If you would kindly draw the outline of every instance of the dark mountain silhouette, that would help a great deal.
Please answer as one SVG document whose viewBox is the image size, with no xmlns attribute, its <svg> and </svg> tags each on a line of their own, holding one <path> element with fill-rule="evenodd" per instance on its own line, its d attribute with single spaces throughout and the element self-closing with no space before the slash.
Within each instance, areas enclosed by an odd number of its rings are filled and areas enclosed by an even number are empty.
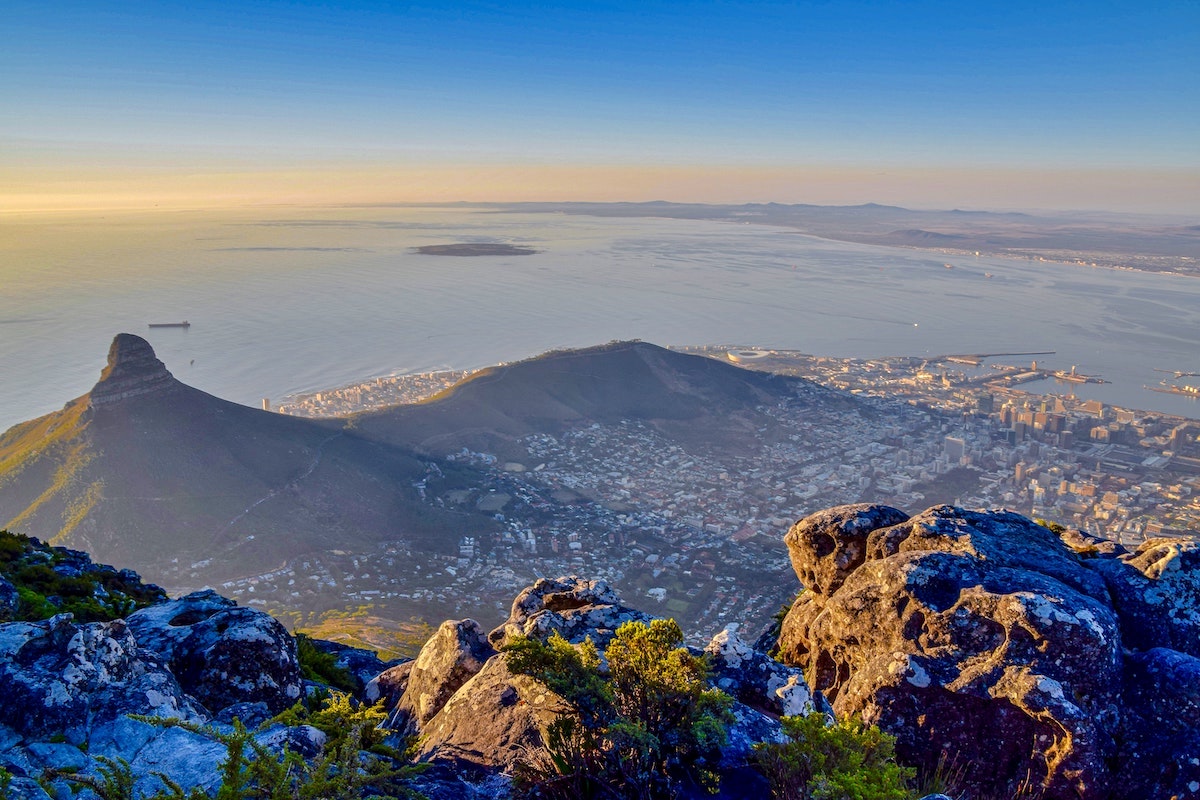
<svg viewBox="0 0 1200 800">
<path fill-rule="evenodd" d="M 521 362 L 483 370 L 427 402 L 359 415 L 354 426 L 361 436 L 402 445 L 433 454 L 444 454 L 466 447 L 520 457 L 511 444 L 516 438 L 537 432 L 556 433 L 584 422 L 645 421 L 687 447 L 746 448 L 765 421 L 755 408 L 776 403 L 803 390 L 825 403 L 853 404 L 846 396 L 819 388 L 809 381 L 747 370 L 709 358 L 690 355 L 635 341 L 544 354 Z"/>
<path fill-rule="evenodd" d="M 486 480 L 477 469 L 442 459 L 466 447 L 522 462 L 528 454 L 518 439 L 533 433 L 555 434 L 595 422 L 639 421 L 691 451 L 713 448 L 727 454 L 748 455 L 770 440 L 774 422 L 762 409 L 788 399 L 859 408 L 858 400 L 800 379 L 776 376 L 639 342 L 622 342 L 581 350 L 555 352 L 483 371 L 427 402 L 339 419 L 313 420 L 260 411 L 216 398 L 177 381 L 141 337 L 119 334 L 97 386 L 60 411 L 16 426 L 0 436 L 0 527 L 92 552 L 102 559 L 127 564 L 174 588 L 261 574 L 306 553 L 335 551 L 368 553 L 385 544 L 402 543 L 417 552 L 453 554 L 461 537 L 498 529 L 491 514 L 454 499 L 458 489 L 482 486 Z"/>
<path fill-rule="evenodd" d="M 423 548 L 446 551 L 458 538 L 442 541 L 445 533 L 468 525 L 463 518 L 420 503 L 412 484 L 424 474 L 424 463 L 402 448 L 368 441 L 345 429 L 340 421 L 315 421 L 265 412 L 225 401 L 178 382 L 166 369 L 145 340 L 127 333 L 115 337 L 104 372 L 91 392 L 67 404 L 63 410 L 16 426 L 0 436 L 0 526 L 88 550 L 101 558 L 160 574 L 166 564 L 213 560 L 211 579 L 225 572 L 266 568 L 309 550 L 342 547 L 353 549 L 389 539 L 406 539 Z"/>
</svg>

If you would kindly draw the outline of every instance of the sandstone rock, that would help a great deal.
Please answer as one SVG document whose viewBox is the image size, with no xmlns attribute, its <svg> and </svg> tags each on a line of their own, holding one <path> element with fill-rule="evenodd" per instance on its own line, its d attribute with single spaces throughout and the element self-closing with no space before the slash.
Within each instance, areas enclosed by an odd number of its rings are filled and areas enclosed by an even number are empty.
<svg viewBox="0 0 1200 800">
<path fill-rule="evenodd" d="M 510 769 L 528 749 L 542 747 L 547 726 L 560 715 L 572 713 L 572 707 L 567 702 L 531 677 L 513 674 L 509 671 L 505 655 L 491 657 L 480 671 L 468 680 L 423 727 L 419 747 L 422 759 L 449 759 L 483 766 Z"/>
<path fill-rule="evenodd" d="M 73 744 L 83 743 L 95 727 L 129 713 L 199 720 L 203 711 L 187 696 L 165 664 L 153 654 L 140 649 L 125 622 L 74 624 L 67 613 L 43 622 L 12 622 L 0 626 L 0 722 L 31 739 L 63 735 Z"/>
<path fill-rule="evenodd" d="M 1127 646 L 1139 649 L 1166 647 L 1200 657 L 1200 543 L 1167 538 L 1146 540 L 1134 553 L 1114 558 L 1097 558 L 1087 563 L 1105 577 L 1121 623 L 1123 637 Z"/>
<path fill-rule="evenodd" d="M 50 797 L 36 780 L 26 777 L 15 777 L 7 788 L 4 796 L 6 800 L 51 800 Z"/>
<path fill-rule="evenodd" d="M 600 649 L 604 648 L 622 623 L 634 620 L 648 622 L 655 617 L 623 605 L 615 591 L 605 581 L 585 580 L 573 576 L 554 579 L 541 579 L 521 592 L 514 602 L 509 618 L 487 636 L 493 647 L 500 649 L 518 634 L 546 641 L 555 631 L 570 643 L 578 644 L 590 636 Z"/>
<path fill-rule="evenodd" d="M 1115 557 L 1124 555 L 1128 552 L 1124 546 L 1114 541 L 1090 534 L 1084 531 L 1076 529 L 1065 529 L 1058 534 L 1062 542 L 1080 557 L 1086 559 L 1101 557 Z"/>
<path fill-rule="evenodd" d="M 755 745 L 762 742 L 781 743 L 787 741 L 781 725 L 777 719 L 741 702 L 735 702 L 730 709 L 734 719 L 728 730 L 726 744 L 721 751 L 722 758 L 720 766 L 723 771 L 735 769 L 746 765 Z"/>
<path fill-rule="evenodd" d="M 395 729 L 424 730 L 425 725 L 468 680 L 482 669 L 485 662 L 495 654 L 478 623 L 470 619 L 444 622 L 423 647 L 410 669 L 405 689 L 387 725 Z"/>
<path fill-rule="evenodd" d="M 837 589 L 848 574 L 862 564 L 866 557 L 867 536 L 873 531 L 906 521 L 909 516 L 896 509 L 885 505 L 858 504 L 837 507 L 818 512 L 796 523 L 784 537 L 793 568 L 802 586 L 827 595 Z"/>
<path fill-rule="evenodd" d="M 786 666 L 754 649 L 739 637 L 734 626 L 729 626 L 714 636 L 705 649 L 712 671 L 711 684 L 751 707 L 777 715 L 806 715 L 814 710 L 813 697 L 800 669 Z"/>
<path fill-rule="evenodd" d="M 273 715 L 294 704 L 301 695 L 301 678 L 294 640 L 281 624 L 265 613 L 238 607 L 234 602 L 208 590 L 141 610 L 130 616 L 128 623 L 140 645 L 157 653 L 167 662 L 186 691 L 196 697 L 214 714 L 236 702 L 264 702 Z"/>
<path fill-rule="evenodd" d="M 844 544 L 846 520 L 887 519 L 887 514 L 858 506 L 828 511 L 798 523 L 788 537 L 812 543 L 830 539 L 836 544 L 790 548 L 797 574 L 816 576 L 784 620 L 780 641 L 781 659 L 804 669 L 813 689 L 828 693 L 838 715 L 857 713 L 897 737 L 897 751 L 907 760 L 933 769 L 940 752 L 972 765 L 976 790 L 1006 797 L 1027 774 L 1045 797 L 1103 798 L 1111 787 L 1109 764 L 1116 751 L 1121 669 L 1121 636 L 1102 581 L 1049 530 L 1015 514 L 936 507 L 910 519 L 863 533 L 868 524 L 855 524 L 850 544 Z M 856 549 L 865 535 L 862 561 L 843 555 Z M 809 563 L 813 558 L 836 560 L 833 566 Z"/>
<path fill-rule="evenodd" d="M 174 389 L 180 386 L 162 362 L 156 356 L 150 344 L 143 338 L 123 332 L 115 337 L 110 347 L 107 364 L 90 394 L 90 403 L 93 408 L 106 406 L 127 398 Z"/>
<path fill-rule="evenodd" d="M 406 688 L 411 671 L 415 661 L 409 660 L 388 668 L 367 683 L 363 691 L 363 699 L 370 704 L 382 701 L 389 708 L 398 703 Z"/>
</svg>

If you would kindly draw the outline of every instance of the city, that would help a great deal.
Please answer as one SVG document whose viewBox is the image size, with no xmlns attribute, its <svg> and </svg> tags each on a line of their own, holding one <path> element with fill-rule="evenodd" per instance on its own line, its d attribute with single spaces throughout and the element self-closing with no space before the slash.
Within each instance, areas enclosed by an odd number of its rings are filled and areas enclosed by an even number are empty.
<svg viewBox="0 0 1200 800">
<path fill-rule="evenodd" d="M 391 619 L 439 619 L 445 616 L 503 617 L 514 591 L 537 577 L 576 573 L 606 578 L 630 600 L 677 618 L 697 642 L 734 619 L 760 626 L 799 588 L 788 566 L 782 537 L 794 521 L 820 508 L 851 502 L 884 502 L 911 513 L 944 501 L 967 507 L 1002 507 L 1133 545 L 1157 535 L 1193 536 L 1200 527 L 1200 421 L 1021 391 L 1016 382 L 1030 367 L 1001 365 L 981 375 L 960 357 L 933 364 L 919 358 L 847 359 L 723 346 L 679 349 L 806 378 L 864 401 L 839 407 L 816 387 L 765 412 L 771 421 L 741 448 L 688 448 L 639 421 L 584 425 L 561 436 L 538 434 L 520 441 L 529 458 L 502 463 L 492 454 L 465 450 L 447 459 L 486 470 L 488 483 L 426 497 L 428 501 L 492 516 L 500 528 L 493 536 L 463 537 L 453 555 L 416 555 L 397 543 L 373 553 L 326 552 L 217 587 L 249 604 L 266 607 L 300 625 L 313 624 L 328 607 Z M 340 415 L 397 401 L 416 402 L 451 385 L 462 373 L 391 377 L 280 404 L 297 414 Z M 430 476 L 441 469 L 430 460 Z"/>
</svg>

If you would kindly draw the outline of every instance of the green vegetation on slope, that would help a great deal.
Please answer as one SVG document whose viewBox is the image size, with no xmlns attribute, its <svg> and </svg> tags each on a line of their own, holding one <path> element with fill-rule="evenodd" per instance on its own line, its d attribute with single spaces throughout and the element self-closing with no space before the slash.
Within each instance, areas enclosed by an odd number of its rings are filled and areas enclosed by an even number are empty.
<svg viewBox="0 0 1200 800">
<path fill-rule="evenodd" d="M 6 610 L 0 606 L 0 622 L 6 618 L 36 621 L 61 613 L 72 613 L 79 622 L 106 621 L 126 616 L 139 608 L 166 600 L 166 594 L 156 586 L 143 584 L 134 573 L 92 563 L 84 554 L 63 548 L 51 547 L 35 539 L 7 531 L 0 531 L 0 578 L 14 586 L 18 599 L 16 607 Z"/>
</svg>

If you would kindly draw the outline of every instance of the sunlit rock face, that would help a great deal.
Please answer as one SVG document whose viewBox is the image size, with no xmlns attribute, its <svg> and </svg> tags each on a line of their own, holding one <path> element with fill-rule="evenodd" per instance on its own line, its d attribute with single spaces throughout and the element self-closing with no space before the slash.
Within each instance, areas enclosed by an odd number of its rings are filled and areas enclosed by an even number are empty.
<svg viewBox="0 0 1200 800">
<path fill-rule="evenodd" d="M 1182 646 L 1196 617 L 1191 547 L 1180 542 L 1152 544 L 1132 555 L 1069 531 L 1061 537 L 1020 515 L 1000 511 L 974 512 L 942 505 L 912 517 L 885 506 L 857 505 L 824 510 L 795 524 L 786 539 L 795 572 L 806 588 L 784 619 L 779 640 L 780 659 L 803 669 L 814 691 L 826 693 L 838 715 L 858 713 L 896 736 L 902 757 L 932 770 L 940 759 L 973 766 L 967 778 L 975 790 L 990 795 L 1071 798 L 1198 796 L 1180 776 L 1187 771 L 1187 725 L 1132 722 L 1151 719 L 1155 712 L 1144 687 L 1168 672 L 1177 677 L 1187 697 L 1195 673 L 1188 656 L 1173 651 L 1128 656 L 1127 647 Z M 1146 753 L 1185 766 L 1152 773 Z"/>
</svg>

